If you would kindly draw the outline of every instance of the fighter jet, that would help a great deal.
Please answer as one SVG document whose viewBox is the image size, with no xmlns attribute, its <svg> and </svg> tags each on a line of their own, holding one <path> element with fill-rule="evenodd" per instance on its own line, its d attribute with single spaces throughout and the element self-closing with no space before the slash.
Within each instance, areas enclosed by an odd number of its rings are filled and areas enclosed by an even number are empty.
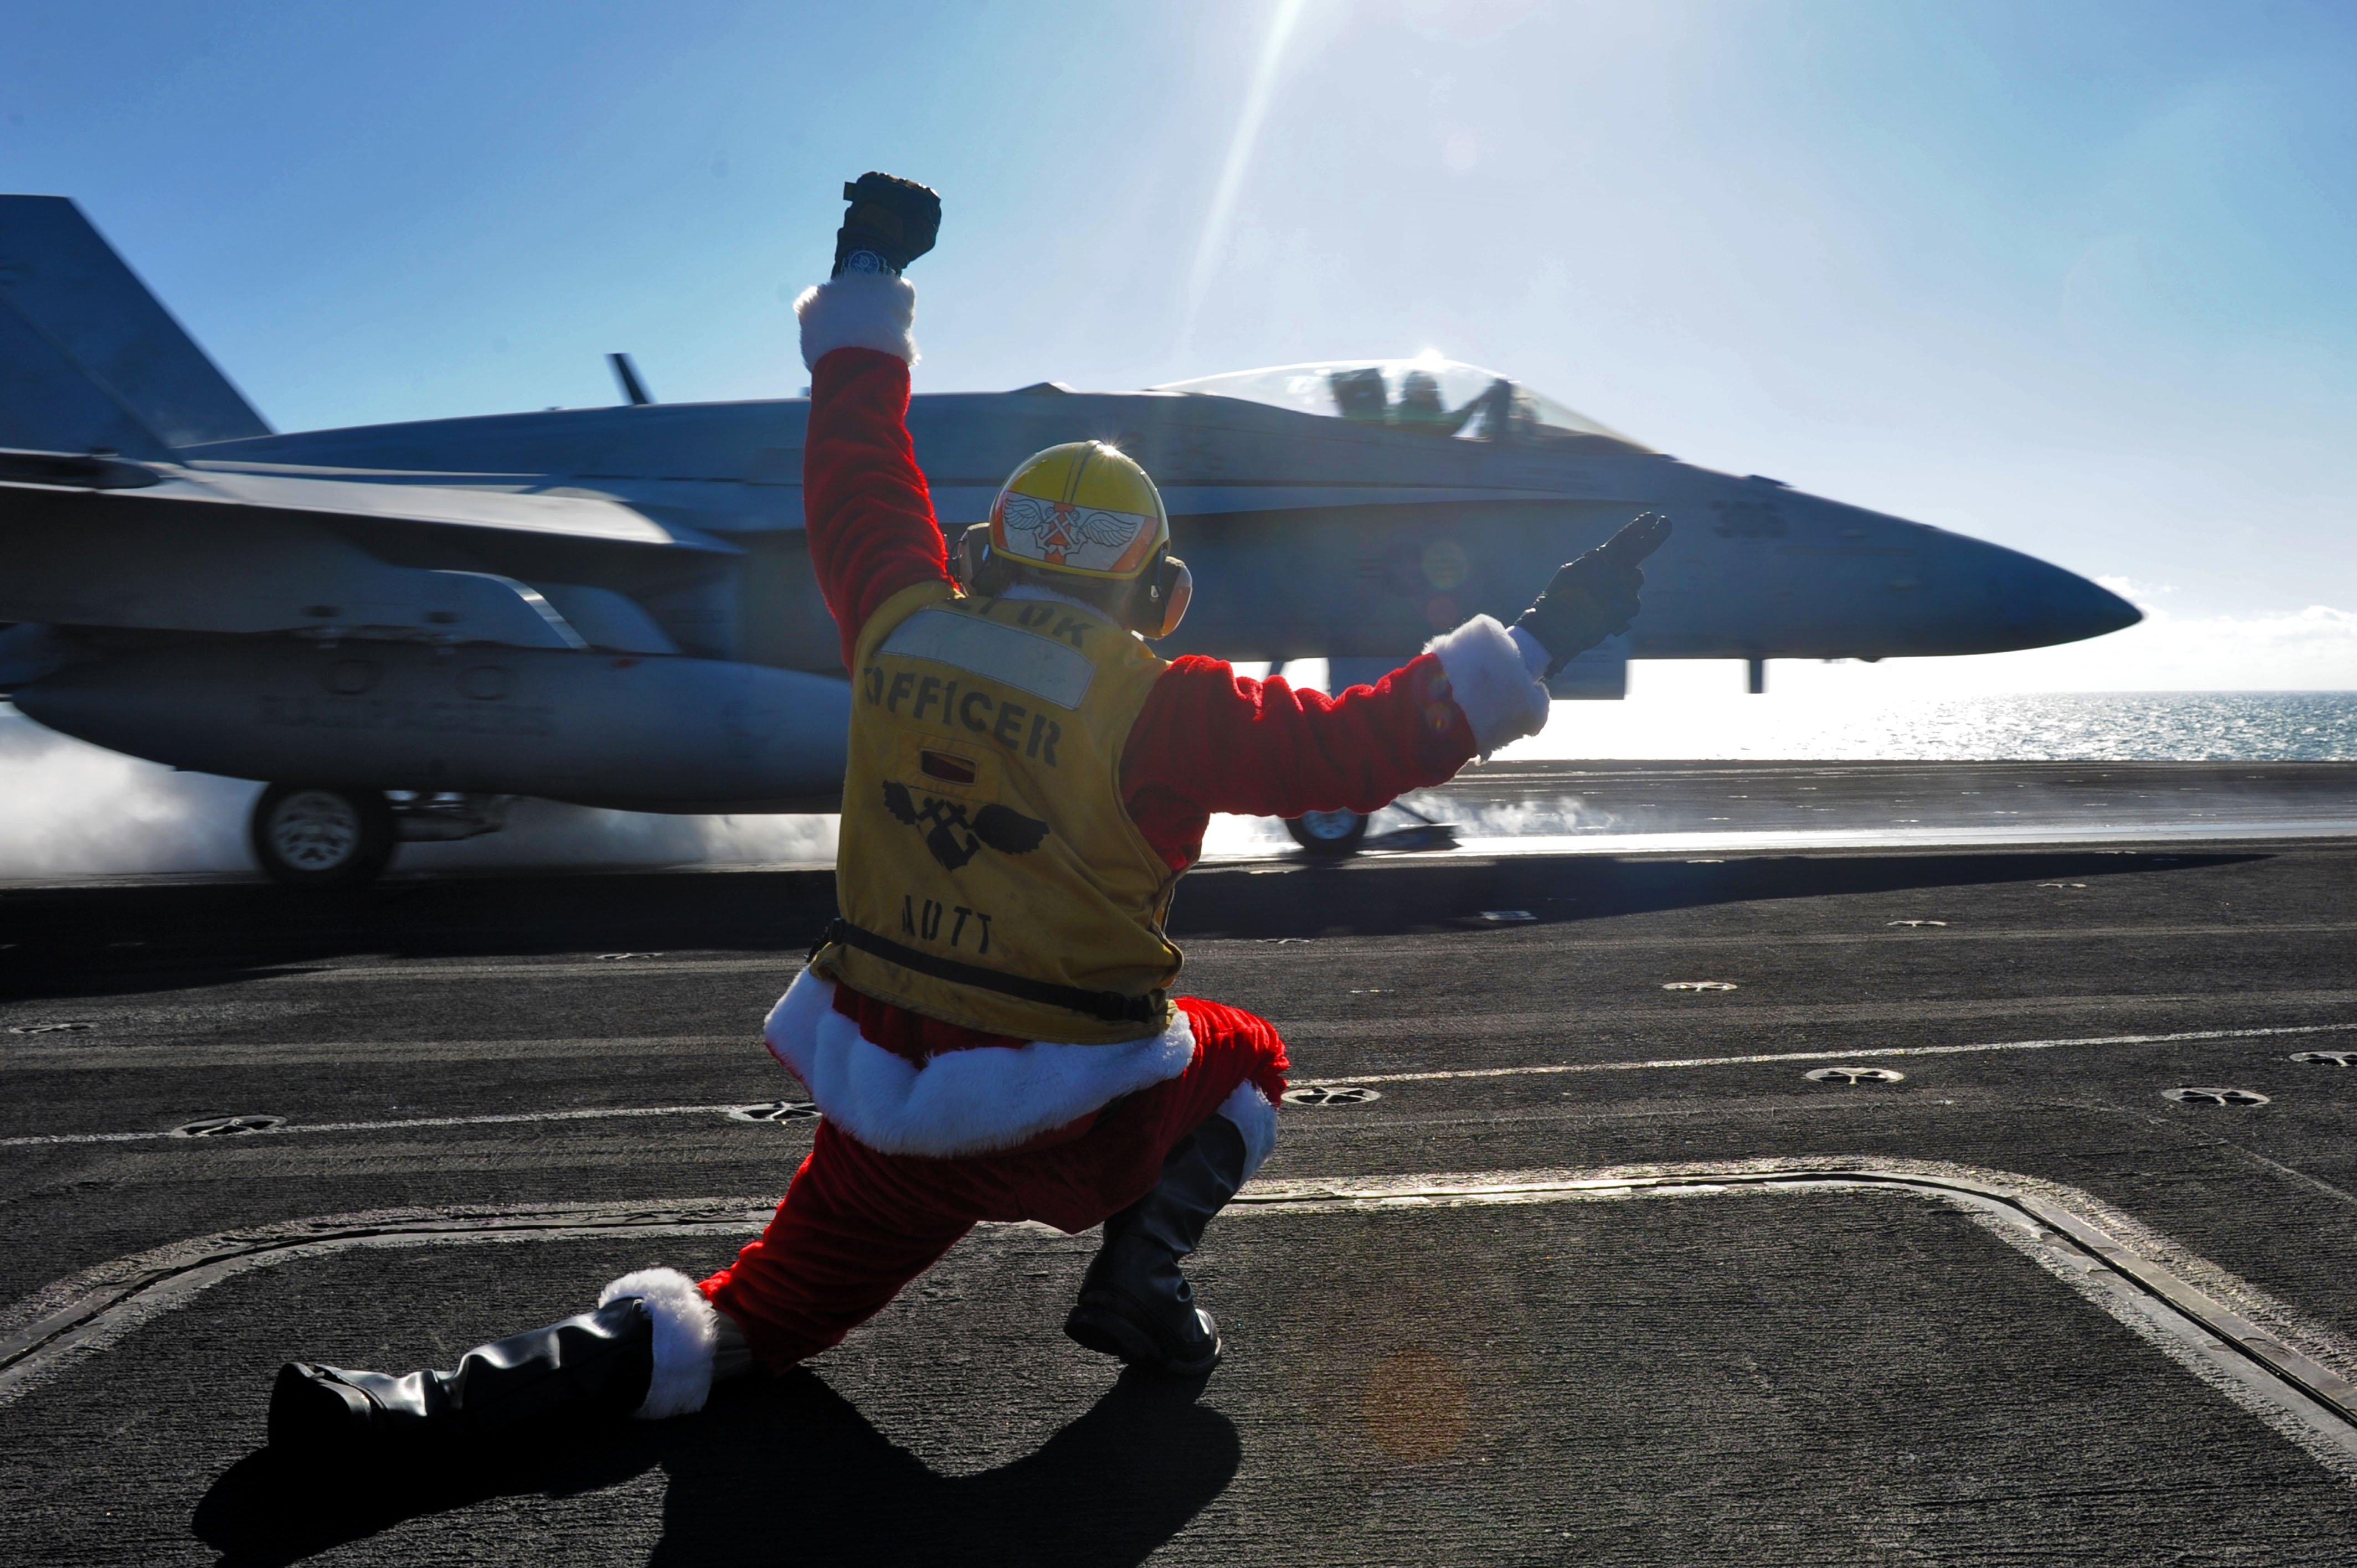
<svg viewBox="0 0 2357 1568">
<path fill-rule="evenodd" d="M 622 405 L 296 433 L 274 433 L 68 199 L 0 196 L 0 686 L 24 714 L 61 733 L 172 767 L 263 781 L 250 835 L 260 865 L 289 884 L 348 884 L 377 875 L 401 842 L 494 832 L 514 797 L 672 812 L 827 811 L 839 801 L 849 686 L 804 546 L 801 476 L 807 401 L 657 404 L 626 356 L 614 355 Z M 909 423 L 947 529 L 985 520 L 1001 478 L 1032 451 L 1080 437 L 1117 443 L 1157 478 L 1197 584 L 1193 613 L 1161 650 L 1258 661 L 1328 658 L 1335 688 L 1380 674 L 1474 612 L 1512 618 L 1556 567 L 1646 510 L 1669 513 L 1678 532 L 1648 564 L 1644 610 L 1630 633 L 1567 666 L 1557 696 L 1620 697 L 1628 659 L 1747 659 L 1758 691 L 1768 659 L 1953 656 L 2087 639 L 2136 622 L 2138 611 L 2091 582 L 2009 549 L 1657 453 L 1500 373 L 1436 359 L 1290 365 L 1122 392 L 1080 392 L 1049 381 L 1006 392 L 918 395 Z M 1307 846 L 1352 842 L 1365 823 L 1344 813 L 1296 830 Z"/>
</svg>

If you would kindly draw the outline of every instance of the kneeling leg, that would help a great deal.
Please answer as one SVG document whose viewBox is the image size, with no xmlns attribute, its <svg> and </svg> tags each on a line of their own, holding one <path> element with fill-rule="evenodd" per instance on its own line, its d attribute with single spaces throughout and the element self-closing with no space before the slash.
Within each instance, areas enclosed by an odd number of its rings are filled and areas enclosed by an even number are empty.
<svg viewBox="0 0 2357 1568">
<path fill-rule="evenodd" d="M 1215 1367 L 1222 1348 L 1215 1318 L 1198 1304 L 1178 1263 L 1198 1247 L 1207 1225 L 1250 1177 L 1275 1142 L 1275 1111 L 1248 1080 L 1212 1115 L 1169 1149 L 1157 1185 L 1145 1197 L 1104 1221 L 1103 1244 L 1082 1280 L 1079 1298 L 1064 1326 L 1069 1337 L 1091 1349 L 1176 1376 L 1199 1376 Z"/>
<path fill-rule="evenodd" d="M 473 1348 L 450 1371 L 425 1370 L 397 1376 L 296 1361 L 282 1367 L 273 1391 L 267 1421 L 271 1444 L 317 1453 L 493 1438 L 542 1419 L 621 1416 L 657 1419 L 701 1410 L 713 1380 L 720 1320 L 692 1280 L 670 1269 L 651 1269 L 621 1277 L 608 1285 L 596 1310 Z"/>
</svg>

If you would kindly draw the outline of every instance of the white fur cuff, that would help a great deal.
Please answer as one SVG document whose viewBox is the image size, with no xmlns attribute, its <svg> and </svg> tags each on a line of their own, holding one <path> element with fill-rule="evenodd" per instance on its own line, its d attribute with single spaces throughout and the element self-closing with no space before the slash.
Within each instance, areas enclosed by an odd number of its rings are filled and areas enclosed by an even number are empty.
<svg viewBox="0 0 2357 1568">
<path fill-rule="evenodd" d="M 878 273 L 848 273 L 802 292 L 793 306 L 800 322 L 802 352 L 806 367 L 813 368 L 831 350 L 849 347 L 865 348 L 890 354 L 913 366 L 919 356 L 912 334 L 915 296 L 913 287 L 902 277 Z"/>
<path fill-rule="evenodd" d="M 1426 651 L 1437 655 L 1448 674 L 1455 701 L 1465 714 L 1484 757 L 1511 741 L 1541 732 L 1548 719 L 1551 700 L 1544 685 L 1531 675 L 1521 649 L 1498 620 L 1479 615 L 1427 645 Z"/>
<path fill-rule="evenodd" d="M 806 1084 L 818 1109 L 843 1131 L 884 1154 L 947 1157 L 1012 1148 L 1126 1095 L 1183 1073 L 1196 1056 L 1189 1015 L 1178 1008 L 1161 1033 L 1120 1044 L 1087 1045 L 1034 1042 L 1019 1047 L 983 1047 L 936 1055 L 920 1068 L 864 1038 L 854 1022 L 833 1008 L 834 983 L 804 969 L 773 1009 L 763 1029 L 772 1055 Z"/>
<path fill-rule="evenodd" d="M 694 1281 L 676 1270 L 657 1267 L 628 1273 L 608 1283 L 601 1294 L 598 1305 L 632 1295 L 644 1301 L 654 1318 L 654 1370 L 644 1402 L 634 1413 L 635 1419 L 658 1420 L 695 1412 L 704 1407 L 711 1388 L 717 1334 L 716 1314 Z"/>
<path fill-rule="evenodd" d="M 1274 1148 L 1279 1133 L 1275 1108 L 1255 1083 L 1248 1079 L 1234 1089 L 1215 1112 L 1235 1123 L 1245 1141 L 1247 1155 L 1243 1179 L 1249 1181 Z"/>
</svg>

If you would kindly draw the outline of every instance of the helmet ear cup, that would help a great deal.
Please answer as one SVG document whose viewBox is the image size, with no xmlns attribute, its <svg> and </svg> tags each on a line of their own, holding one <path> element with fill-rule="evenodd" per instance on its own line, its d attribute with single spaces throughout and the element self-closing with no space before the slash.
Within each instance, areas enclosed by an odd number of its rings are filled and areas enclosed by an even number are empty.
<svg viewBox="0 0 2357 1568">
<path fill-rule="evenodd" d="M 999 560 L 990 544 L 990 525 L 986 522 L 969 525 L 961 533 L 950 554 L 952 575 L 967 594 L 986 596 L 1001 594 L 1008 585 L 1009 573 L 1006 564 Z"/>
<path fill-rule="evenodd" d="M 981 565 L 987 557 L 989 524 L 981 523 L 969 526 L 962 531 L 949 553 L 949 566 L 959 585 L 970 594 L 974 592 Z"/>
<path fill-rule="evenodd" d="M 1148 625 L 1140 631 L 1147 639 L 1157 639 L 1173 634 L 1183 620 L 1192 598 L 1192 575 L 1183 560 L 1166 554 L 1157 559 L 1148 575 L 1150 585 L 1145 618 Z"/>
</svg>

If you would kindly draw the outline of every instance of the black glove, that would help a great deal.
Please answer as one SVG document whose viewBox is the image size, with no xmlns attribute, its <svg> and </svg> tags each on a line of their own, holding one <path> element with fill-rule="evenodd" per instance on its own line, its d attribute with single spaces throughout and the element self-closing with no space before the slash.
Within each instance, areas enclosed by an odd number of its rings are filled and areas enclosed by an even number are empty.
<svg viewBox="0 0 2357 1568">
<path fill-rule="evenodd" d="M 851 204 L 838 234 L 832 276 L 849 271 L 899 273 L 934 246 L 942 216 L 940 197 L 930 188 L 882 173 L 870 172 L 844 187 L 844 199 Z"/>
<path fill-rule="evenodd" d="M 1550 656 L 1545 675 L 1552 679 L 1569 660 L 1609 637 L 1625 632 L 1641 607 L 1639 595 L 1644 579 L 1639 564 L 1665 541 L 1672 530 L 1669 518 L 1648 512 L 1631 521 L 1605 543 L 1560 567 L 1546 589 L 1517 622 Z"/>
</svg>

